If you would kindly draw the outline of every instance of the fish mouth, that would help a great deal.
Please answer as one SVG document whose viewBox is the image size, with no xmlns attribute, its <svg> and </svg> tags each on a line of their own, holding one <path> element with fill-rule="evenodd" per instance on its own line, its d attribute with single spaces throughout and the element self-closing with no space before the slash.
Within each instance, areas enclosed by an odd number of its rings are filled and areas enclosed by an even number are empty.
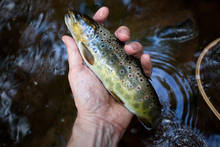
<svg viewBox="0 0 220 147">
<path fill-rule="evenodd" d="M 73 30 L 74 26 L 76 26 L 78 22 L 76 19 L 75 14 L 71 11 L 69 9 L 67 14 L 65 14 L 64 19 L 65 23 L 73 38 L 76 40 L 76 36 L 74 35 L 76 35 Z"/>
<path fill-rule="evenodd" d="M 75 14 L 71 12 L 67 13 L 69 14 L 65 14 L 65 18 L 64 19 L 67 26 L 71 26 L 69 25 L 73 24 L 77 22 L 76 19 Z"/>
<path fill-rule="evenodd" d="M 71 23 L 75 23 L 79 22 L 79 21 L 82 16 L 79 12 L 75 11 L 68 10 L 68 12 L 69 13 L 65 14 L 65 20 L 66 24 L 70 24 L 71 21 Z"/>
</svg>

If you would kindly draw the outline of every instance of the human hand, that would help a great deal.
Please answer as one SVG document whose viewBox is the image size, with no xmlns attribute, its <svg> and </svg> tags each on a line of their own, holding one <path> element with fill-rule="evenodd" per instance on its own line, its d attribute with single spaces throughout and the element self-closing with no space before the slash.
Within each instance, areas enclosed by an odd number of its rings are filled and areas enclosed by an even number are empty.
<svg viewBox="0 0 220 147">
<path fill-rule="evenodd" d="M 97 129 L 103 131 L 103 129 L 108 132 L 107 136 L 112 136 L 116 138 L 116 141 L 112 144 L 116 144 L 119 139 L 123 134 L 129 123 L 132 117 L 132 115 L 125 107 L 118 103 L 114 101 L 113 97 L 109 94 L 100 81 L 88 67 L 84 64 L 75 42 L 71 37 L 67 36 L 63 36 L 62 40 L 63 40 L 67 48 L 68 55 L 69 69 L 69 81 L 71 89 L 73 93 L 75 104 L 78 110 L 78 114 L 73 128 L 73 134 L 69 143 L 69 146 L 74 138 L 74 129 L 76 125 L 82 129 L 77 131 L 88 131 L 86 135 Z M 132 42 L 124 46 L 125 51 L 128 55 L 132 55 L 141 60 L 141 62 L 143 69 L 148 76 L 150 76 L 152 71 L 152 64 L 150 60 L 150 56 L 146 54 L 143 54 L 143 52 L 141 44 L 137 42 Z M 102 6 L 96 13 L 93 18 L 94 20 L 103 25 L 108 16 L 109 12 L 108 8 Z M 128 27 L 122 26 L 116 30 L 115 35 L 118 39 L 124 42 L 128 41 L 130 37 L 130 33 Z"/>
</svg>

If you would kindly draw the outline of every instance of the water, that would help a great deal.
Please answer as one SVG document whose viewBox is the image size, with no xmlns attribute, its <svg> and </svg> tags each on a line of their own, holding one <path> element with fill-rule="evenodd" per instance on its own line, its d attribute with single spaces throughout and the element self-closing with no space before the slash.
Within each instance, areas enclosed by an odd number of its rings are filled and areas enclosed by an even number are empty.
<svg viewBox="0 0 220 147">
<path fill-rule="evenodd" d="M 220 36 L 220 22 L 218 18 L 220 7 L 220 2 L 213 0 L 208 1 L 168 0 L 161 1 L 157 0 L 144 0 L 140 1 L 134 0 L 108 1 L 98 0 L 90 1 L 86 0 L 80 1 L 40 0 L 39 1 L 29 0 L 20 1 L 16 0 L 2 0 L 0 3 L 0 45 L 1 45 L 0 56 L 0 146 L 64 146 L 70 135 L 72 126 L 76 115 L 76 111 L 69 86 L 67 77 L 68 71 L 67 55 L 64 45 L 60 39 L 62 35 L 68 33 L 64 23 L 63 17 L 66 12 L 67 8 L 74 8 L 91 16 L 100 6 L 105 5 L 110 8 L 110 16 L 105 25 L 113 32 L 120 25 L 127 25 L 131 30 L 131 39 L 140 41 L 144 47 L 144 52 L 148 53 L 152 56 L 152 61 L 154 66 L 152 78 L 152 82 L 160 98 L 161 103 L 164 108 L 163 113 L 164 119 L 156 132 L 147 132 L 134 117 L 119 145 L 120 146 L 166 146 L 170 143 L 170 146 L 218 146 L 220 143 L 220 124 L 205 103 L 199 93 L 195 79 L 194 73 L 196 60 L 204 47 L 210 42 Z M 218 102 L 217 97 L 212 97 L 213 102 Z M 211 90 L 217 87 L 215 84 L 211 84 Z M 215 95 L 219 96 L 219 91 L 213 91 Z M 220 105 L 216 103 L 215 105 L 218 109 Z M 219 80 L 215 83 L 219 84 Z"/>
</svg>

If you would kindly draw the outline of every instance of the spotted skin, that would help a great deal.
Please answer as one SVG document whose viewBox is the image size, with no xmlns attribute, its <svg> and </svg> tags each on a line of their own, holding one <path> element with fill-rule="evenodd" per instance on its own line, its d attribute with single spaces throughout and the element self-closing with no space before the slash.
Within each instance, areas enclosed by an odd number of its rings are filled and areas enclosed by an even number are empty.
<svg viewBox="0 0 220 147">
<path fill-rule="evenodd" d="M 132 56 L 127 55 L 123 48 L 124 44 L 118 40 L 115 36 L 102 26 L 98 24 L 90 18 L 75 12 L 69 12 L 65 17 L 65 22 L 68 28 L 76 42 L 79 48 L 81 54 L 85 62 L 88 66 L 97 76 L 101 80 L 105 87 L 112 95 L 116 100 L 121 102 L 128 110 L 136 115 L 147 124 L 152 124 L 157 119 L 160 114 L 161 106 L 158 99 L 157 95 L 148 79 L 145 75 L 141 67 L 140 61 Z M 94 61 L 90 61 L 92 55 Z"/>
</svg>

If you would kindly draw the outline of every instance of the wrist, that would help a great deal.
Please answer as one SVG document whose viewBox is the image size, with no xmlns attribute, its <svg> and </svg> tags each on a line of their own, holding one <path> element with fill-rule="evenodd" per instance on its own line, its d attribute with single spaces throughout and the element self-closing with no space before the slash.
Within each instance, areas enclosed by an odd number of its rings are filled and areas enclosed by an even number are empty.
<svg viewBox="0 0 220 147">
<path fill-rule="evenodd" d="M 114 124 L 105 120 L 101 119 L 103 118 L 94 118 L 86 117 L 86 118 L 79 116 L 77 116 L 73 127 L 71 139 L 70 140 L 68 146 L 101 146 L 117 146 L 117 145 L 125 130 L 125 128 L 123 128 L 119 125 L 114 123 Z"/>
</svg>

